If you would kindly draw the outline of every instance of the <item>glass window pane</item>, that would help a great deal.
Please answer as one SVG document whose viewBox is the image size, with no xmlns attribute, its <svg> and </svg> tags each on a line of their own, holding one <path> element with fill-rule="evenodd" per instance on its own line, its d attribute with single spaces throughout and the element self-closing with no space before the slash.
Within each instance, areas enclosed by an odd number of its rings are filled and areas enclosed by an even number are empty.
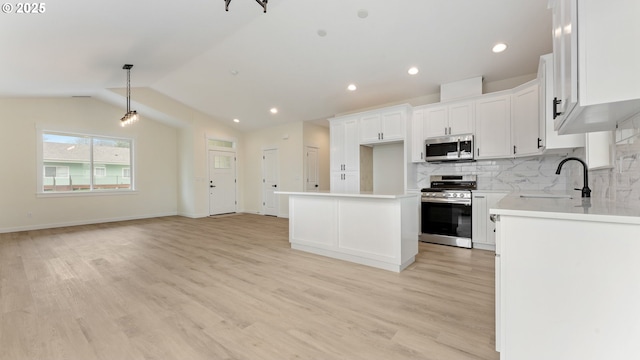
<svg viewBox="0 0 640 360">
<path fill-rule="evenodd" d="M 209 146 L 212 147 L 216 147 L 233 148 L 233 142 L 220 140 L 209 139 Z"/>
<path fill-rule="evenodd" d="M 43 163 L 45 171 L 43 173 L 43 190 L 48 192 L 65 191 L 73 191 L 88 190 L 90 187 L 90 181 L 89 174 L 85 172 L 85 168 L 90 168 L 90 137 L 66 135 L 51 133 L 45 133 L 43 136 Z"/>
<path fill-rule="evenodd" d="M 131 144 L 131 140 L 102 138 L 93 138 L 93 160 L 96 165 L 93 188 L 101 190 L 126 189 L 130 189 L 130 177 L 123 177 L 123 168 L 128 168 L 131 166 L 130 162 L 131 158 L 130 154 Z"/>
<path fill-rule="evenodd" d="M 229 156 L 224 156 L 216 155 L 214 158 L 214 167 L 217 169 L 230 169 L 231 167 L 231 157 Z"/>
</svg>

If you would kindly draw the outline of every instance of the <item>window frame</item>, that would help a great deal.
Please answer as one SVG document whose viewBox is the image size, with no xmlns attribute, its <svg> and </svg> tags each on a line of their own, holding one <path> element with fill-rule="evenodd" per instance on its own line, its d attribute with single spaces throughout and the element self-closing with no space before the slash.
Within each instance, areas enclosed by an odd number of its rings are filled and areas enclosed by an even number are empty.
<svg viewBox="0 0 640 360">
<path fill-rule="evenodd" d="M 58 197 L 81 196 L 112 195 L 134 194 L 138 192 L 136 187 L 135 178 L 135 166 L 136 153 L 135 149 L 136 139 L 131 137 L 117 136 L 70 131 L 62 129 L 41 128 L 36 126 L 37 142 L 37 149 L 36 153 L 37 159 L 37 169 L 36 174 L 37 178 L 36 185 L 36 197 Z M 90 189 L 82 191 L 44 191 L 44 156 L 43 152 L 45 135 L 54 135 L 89 138 L 90 149 L 89 163 L 91 171 L 89 172 L 90 180 Z M 94 188 L 95 184 L 94 178 L 96 178 L 95 173 L 94 153 L 93 148 L 95 139 L 125 141 L 129 143 L 129 162 L 128 167 L 130 175 L 129 189 L 98 189 Z"/>
</svg>

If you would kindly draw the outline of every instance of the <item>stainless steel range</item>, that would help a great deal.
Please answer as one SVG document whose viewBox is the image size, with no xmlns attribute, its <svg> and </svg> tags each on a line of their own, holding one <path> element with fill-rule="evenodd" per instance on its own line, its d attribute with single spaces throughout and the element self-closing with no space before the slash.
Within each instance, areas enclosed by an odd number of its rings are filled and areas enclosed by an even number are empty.
<svg viewBox="0 0 640 360">
<path fill-rule="evenodd" d="M 430 188 L 422 188 L 421 221 L 421 228 L 420 241 L 469 248 L 472 248 L 472 201 L 471 190 L 476 190 L 476 175 L 443 175 L 430 177 Z"/>
</svg>

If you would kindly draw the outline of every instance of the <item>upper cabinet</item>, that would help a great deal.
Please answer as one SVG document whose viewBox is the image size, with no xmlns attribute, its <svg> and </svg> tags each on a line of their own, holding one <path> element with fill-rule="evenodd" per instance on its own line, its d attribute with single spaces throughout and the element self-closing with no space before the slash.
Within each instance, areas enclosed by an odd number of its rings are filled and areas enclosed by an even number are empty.
<svg viewBox="0 0 640 360">
<path fill-rule="evenodd" d="M 474 116 L 474 101 L 463 101 L 453 103 L 432 105 L 424 107 L 423 112 L 423 130 L 425 138 L 435 137 L 449 135 L 453 135 L 468 134 L 473 132 Z"/>
<path fill-rule="evenodd" d="M 371 144 L 387 142 L 401 141 L 405 139 L 405 124 L 408 113 L 408 106 L 403 105 L 401 106 L 391 107 L 378 110 L 371 112 L 367 112 L 360 115 L 360 144 Z"/>
<path fill-rule="evenodd" d="M 421 162 L 425 161 L 424 156 L 424 142 L 425 138 L 423 134 L 423 123 L 424 125 L 423 116 L 424 112 L 423 107 L 414 108 L 412 115 L 411 126 L 411 162 Z"/>
<path fill-rule="evenodd" d="M 640 41 L 640 23 L 636 20 L 640 11 L 640 2 L 636 0 L 618 0 L 613 3 L 599 0 L 550 0 L 550 6 L 553 12 L 554 94 L 551 104 L 554 108 L 555 128 L 561 134 L 611 130 L 615 128 L 616 123 L 621 122 L 640 112 Z"/>
<path fill-rule="evenodd" d="M 333 119 L 330 122 L 330 189 L 334 192 L 358 192 L 360 185 L 360 152 L 358 140 L 358 118 L 354 116 L 350 117 Z"/>
<path fill-rule="evenodd" d="M 539 125 L 541 142 L 540 143 L 544 152 L 548 152 L 553 150 L 584 147 L 585 143 L 585 137 L 581 134 L 573 134 L 559 135 L 554 128 L 553 109 L 554 87 L 554 78 L 553 53 L 541 56 L 538 69 L 539 93 L 539 99 L 538 103 L 539 107 L 540 121 Z"/>
<path fill-rule="evenodd" d="M 512 154 L 515 156 L 521 156 L 536 155 L 541 153 L 542 143 L 542 138 L 540 122 L 539 103 L 539 84 L 537 79 L 515 88 L 512 97 Z"/>
<path fill-rule="evenodd" d="M 476 101 L 475 149 L 476 153 L 475 159 L 507 157 L 511 156 L 511 93 L 500 92 L 495 94 L 484 95 Z"/>
</svg>

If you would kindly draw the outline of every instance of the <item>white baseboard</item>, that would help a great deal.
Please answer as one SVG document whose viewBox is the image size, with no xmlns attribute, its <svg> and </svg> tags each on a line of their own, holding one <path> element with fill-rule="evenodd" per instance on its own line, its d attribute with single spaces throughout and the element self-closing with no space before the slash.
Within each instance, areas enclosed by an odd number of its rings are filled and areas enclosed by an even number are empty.
<svg viewBox="0 0 640 360">
<path fill-rule="evenodd" d="M 495 245 L 490 244 L 478 243 L 474 242 L 473 244 L 473 248 L 476 249 L 491 251 L 495 251 Z"/>
<path fill-rule="evenodd" d="M 16 227 L 0 228 L 0 233 L 7 233 L 24 231 L 37 230 L 73 226 L 88 225 L 93 224 L 114 222 L 121 221 L 135 220 L 178 215 L 177 212 L 169 212 L 165 213 L 149 214 L 132 216 L 122 217 L 104 218 L 83 220 L 43 224 L 34 224 Z"/>
</svg>

